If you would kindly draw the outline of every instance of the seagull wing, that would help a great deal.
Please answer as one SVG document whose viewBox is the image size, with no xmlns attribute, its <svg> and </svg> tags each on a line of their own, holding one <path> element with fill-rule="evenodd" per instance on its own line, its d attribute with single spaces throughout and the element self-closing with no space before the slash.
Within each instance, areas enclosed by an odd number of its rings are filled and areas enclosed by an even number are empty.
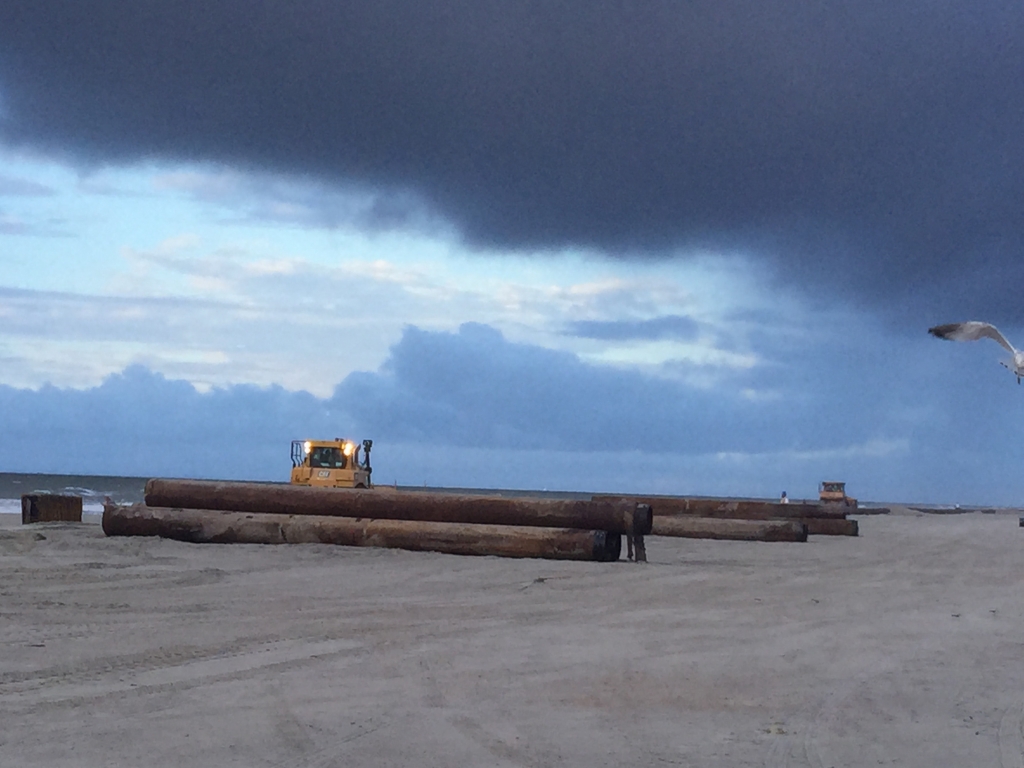
<svg viewBox="0 0 1024 768">
<path fill-rule="evenodd" d="M 929 333 L 939 338 L 957 341 L 974 341 L 983 338 L 989 338 L 994 340 L 1012 354 L 1016 354 L 1016 350 L 1001 333 L 996 327 L 988 323 L 973 321 L 940 325 L 929 329 Z"/>
</svg>

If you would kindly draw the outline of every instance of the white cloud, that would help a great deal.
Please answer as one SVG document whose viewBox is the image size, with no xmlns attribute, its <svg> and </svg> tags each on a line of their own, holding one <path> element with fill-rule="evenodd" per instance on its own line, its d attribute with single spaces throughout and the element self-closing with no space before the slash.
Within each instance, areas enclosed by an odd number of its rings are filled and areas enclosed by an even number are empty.
<svg viewBox="0 0 1024 768">
<path fill-rule="evenodd" d="M 14 235 L 29 234 L 30 228 L 26 222 L 16 215 L 0 211 L 0 234 Z"/>
<path fill-rule="evenodd" d="M 33 197 L 47 197 L 55 194 L 55 190 L 51 187 L 30 179 L 0 174 L 0 196 Z"/>
<path fill-rule="evenodd" d="M 136 361 L 205 386 L 244 382 L 304 387 L 322 395 L 353 370 L 374 370 L 407 325 L 449 331 L 468 321 L 490 324 L 513 340 L 577 354 L 604 365 L 643 370 L 712 386 L 731 371 L 766 363 L 750 342 L 750 331 L 730 314 L 738 307 L 763 307 L 778 316 L 788 311 L 778 297 L 761 298 L 758 277 L 742 259 L 699 254 L 676 262 L 618 261 L 583 252 L 552 254 L 467 253 L 446 229 L 421 228 L 414 217 L 391 233 L 364 224 L 375 216 L 402 214 L 402 206 L 365 191 L 328 190 L 311 181 L 203 167 L 92 169 L 83 177 L 51 165 L 36 168 L 81 235 L 72 243 L 51 246 L 46 267 L 27 246 L 19 249 L 1 279 L 31 294 L 0 300 L 0 330 L 18 367 L 0 371 L 0 382 L 37 386 L 49 380 L 83 387 Z M 564 331 L 575 322 L 651 322 L 668 316 L 692 318 L 702 331 L 695 339 L 639 342 L 628 338 L 580 337 Z M 39 196 L 29 219 L 11 210 L 0 223 L 17 232 L 51 214 Z M 19 178 L 32 176 L 31 161 L 14 167 Z"/>
<path fill-rule="evenodd" d="M 439 330 L 453 329 L 469 319 L 501 329 L 510 339 L 571 352 L 598 364 L 639 369 L 712 387 L 728 370 L 749 369 L 762 361 L 747 345 L 732 349 L 720 343 L 734 334 L 728 318 L 719 315 L 710 294 L 698 298 L 684 269 L 676 280 L 662 275 L 614 276 L 618 264 L 586 264 L 555 282 L 536 282 L 535 264 L 518 274 L 505 263 L 502 281 L 487 276 L 486 257 L 479 257 L 472 270 L 462 271 L 460 260 L 428 264 L 382 258 L 337 257 L 327 262 L 256 240 L 211 244 L 195 232 L 180 232 L 147 248 L 122 248 L 122 269 L 108 277 L 106 292 L 90 295 L 44 292 L 10 295 L 0 304 L 3 329 L 25 372 L 38 365 L 32 385 L 52 381 L 83 386 L 131 363 L 144 363 L 165 374 L 208 386 L 245 382 L 301 387 L 322 395 L 353 370 L 374 370 L 407 324 Z M 654 320 L 663 312 L 702 318 L 698 337 L 681 341 L 575 337 L 564 333 L 565 326 L 580 321 Z M 73 339 L 82 346 L 68 350 L 66 342 Z M 75 358 L 82 377 L 75 381 Z M 24 371 L 16 382 L 27 384 Z"/>
<path fill-rule="evenodd" d="M 908 455 L 910 448 L 909 440 L 905 438 L 892 439 L 877 438 L 866 441 L 832 448 L 810 450 L 788 450 L 750 453 L 742 452 L 718 452 L 713 455 L 720 461 L 735 463 L 768 462 L 782 461 L 787 462 L 815 462 L 861 458 L 882 458 Z"/>
<path fill-rule="evenodd" d="M 650 366 L 655 370 L 663 369 L 664 364 L 685 361 L 693 366 L 723 368 L 748 369 L 755 367 L 759 363 L 759 359 L 756 355 L 749 353 L 744 354 L 716 348 L 711 344 L 697 342 L 687 343 L 668 340 L 640 341 L 634 340 L 627 344 L 609 347 L 595 354 L 583 354 L 584 358 L 593 362 L 607 363 L 622 366 Z"/>
</svg>

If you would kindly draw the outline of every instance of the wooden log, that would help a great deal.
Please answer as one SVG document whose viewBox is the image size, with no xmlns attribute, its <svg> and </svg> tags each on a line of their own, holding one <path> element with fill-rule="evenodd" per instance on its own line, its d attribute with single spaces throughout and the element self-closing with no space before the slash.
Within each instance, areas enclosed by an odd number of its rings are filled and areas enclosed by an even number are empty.
<svg viewBox="0 0 1024 768">
<path fill-rule="evenodd" d="M 828 507 L 819 504 L 742 501 L 719 499 L 701 499 L 678 497 L 597 495 L 591 498 L 596 501 L 625 500 L 650 505 L 655 516 L 687 516 L 711 518 L 756 520 L 787 519 L 803 520 L 808 518 L 845 519 L 847 510 L 838 506 Z"/>
<path fill-rule="evenodd" d="M 808 528 L 802 521 L 790 520 L 749 520 L 693 517 L 689 516 L 655 516 L 652 534 L 658 536 L 753 541 L 780 542 L 784 541 L 803 542 L 807 540 Z"/>
<path fill-rule="evenodd" d="M 284 484 L 189 480 L 151 479 L 146 484 L 145 502 L 152 507 L 163 507 L 363 518 L 545 527 L 602 530 L 618 534 L 644 535 L 651 531 L 652 515 L 650 507 L 630 500 L 600 501 L 496 497 L 479 495 L 350 489 L 322 488 Z"/>
<path fill-rule="evenodd" d="M 71 495 L 43 494 L 26 494 L 21 497 L 22 513 L 22 523 L 27 524 L 41 522 L 82 522 L 83 501 L 81 496 Z"/>
<path fill-rule="evenodd" d="M 831 519 L 809 518 L 802 521 L 806 525 L 809 534 L 815 535 L 859 536 L 859 531 L 858 521 L 846 519 Z"/>
<path fill-rule="evenodd" d="M 382 520 L 304 515 L 285 515 L 172 508 L 157 508 L 137 504 L 129 506 L 105 505 L 102 530 L 109 536 L 156 536 L 194 543 L 256 543 L 260 544 L 325 543 L 349 546 L 383 547 L 464 555 L 491 555 L 505 557 L 605 561 L 619 560 L 622 536 L 603 531 L 397 520 Z"/>
</svg>

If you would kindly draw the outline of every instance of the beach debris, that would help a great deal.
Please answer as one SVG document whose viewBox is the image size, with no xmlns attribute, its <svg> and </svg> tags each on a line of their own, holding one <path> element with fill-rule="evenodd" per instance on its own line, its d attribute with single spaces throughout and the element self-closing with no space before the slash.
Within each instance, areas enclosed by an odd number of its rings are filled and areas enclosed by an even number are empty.
<svg viewBox="0 0 1024 768">
<path fill-rule="evenodd" d="M 81 496 L 42 493 L 21 495 L 22 524 L 29 524 L 43 522 L 82 522 L 83 501 Z"/>
</svg>

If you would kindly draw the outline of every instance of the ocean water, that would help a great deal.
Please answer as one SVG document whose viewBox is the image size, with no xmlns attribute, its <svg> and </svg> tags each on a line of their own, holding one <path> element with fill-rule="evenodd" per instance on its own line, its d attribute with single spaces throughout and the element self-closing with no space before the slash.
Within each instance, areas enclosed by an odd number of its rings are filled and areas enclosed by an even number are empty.
<svg viewBox="0 0 1024 768">
<path fill-rule="evenodd" d="M 0 513 L 21 514 L 21 495 L 35 493 L 53 493 L 83 496 L 83 514 L 101 514 L 104 500 L 108 496 L 116 503 L 135 503 L 143 501 L 145 484 L 148 478 L 86 475 L 64 475 L 5 473 L 0 472 Z"/>
<path fill-rule="evenodd" d="M 140 503 L 144 501 L 144 490 L 148 477 L 136 477 L 89 475 L 66 475 L 0 472 L 0 514 L 21 514 L 21 495 L 32 493 L 53 493 L 79 495 L 83 497 L 83 514 L 101 514 L 105 496 L 121 504 Z M 589 499 L 591 494 L 584 492 L 570 492 L 512 489 L 466 488 L 448 488 L 421 486 L 388 485 L 402 490 L 452 492 L 519 497 L 525 496 L 558 499 Z M 973 511 L 974 508 L 966 509 L 932 505 L 913 505 L 929 511 Z M 886 505 L 862 501 L 862 507 L 868 508 Z"/>
<path fill-rule="evenodd" d="M 33 493 L 50 493 L 78 495 L 83 497 L 83 514 L 98 514 L 102 512 L 104 498 L 108 497 L 117 504 L 141 503 L 144 499 L 144 490 L 148 477 L 132 477 L 85 475 L 67 475 L 12 473 L 0 473 L 0 514 L 21 514 L 21 495 Z M 457 491 L 466 493 L 493 494 L 507 496 L 537 496 L 553 498 L 589 498 L 589 494 L 584 493 L 462 488 L 456 489 L 410 486 L 396 486 L 401 489 L 425 491 Z"/>
</svg>

